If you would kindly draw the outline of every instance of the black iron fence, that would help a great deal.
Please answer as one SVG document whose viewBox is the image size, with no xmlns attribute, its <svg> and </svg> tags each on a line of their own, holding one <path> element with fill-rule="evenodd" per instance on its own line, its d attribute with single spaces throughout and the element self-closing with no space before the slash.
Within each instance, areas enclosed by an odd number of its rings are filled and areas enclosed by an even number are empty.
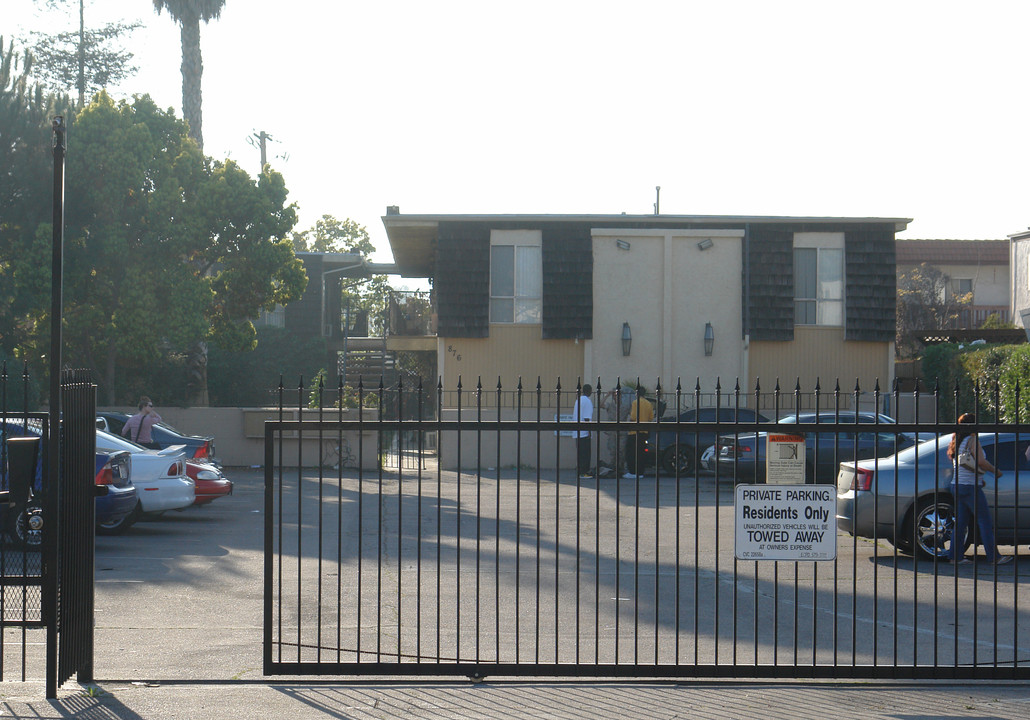
<svg viewBox="0 0 1030 720">
<path fill-rule="evenodd" d="M 592 463 L 588 474 L 576 470 L 578 426 L 568 418 L 571 400 L 556 388 L 554 408 L 546 408 L 538 389 L 533 402 L 495 407 L 448 405 L 433 420 L 371 413 L 266 423 L 264 670 L 269 674 L 549 675 L 635 677 L 1030 678 L 1028 583 L 1030 528 L 1030 433 L 1019 419 L 1020 394 L 1007 401 L 999 388 L 974 393 L 975 424 L 930 412 L 901 422 L 876 411 L 905 404 L 899 392 L 866 394 L 857 386 L 852 393 L 833 392 L 829 409 L 806 416 L 801 390 L 771 397 L 771 417 L 758 418 L 752 395 L 714 392 L 715 418 L 644 423 L 596 412 L 588 426 Z M 956 513 L 956 497 L 968 495 L 948 443 L 955 432 L 972 432 L 984 451 L 983 489 Z M 410 467 L 386 468 L 378 455 L 384 434 L 435 435 L 439 446 Z M 311 467 L 306 447 L 331 434 L 350 437 L 355 459 L 351 466 Z M 669 449 L 694 461 L 664 466 L 659 451 Z M 990 525 L 973 529 L 961 518 L 985 513 Z M 637 472 L 627 472 L 627 453 L 633 453 Z M 1016 422 L 996 420 L 1015 407 Z M 617 411 L 629 398 L 615 397 Z"/>
<path fill-rule="evenodd" d="M 62 372 L 60 385 L 62 416 L 57 488 L 51 481 L 48 414 L 35 411 L 30 400 L 32 383 L 27 368 L 9 375 L 7 363 L 0 365 L 0 589 L 0 679 L 27 680 L 32 666 L 44 667 L 49 687 L 55 688 L 76 674 L 81 682 L 93 679 L 93 569 L 95 421 L 95 389 L 88 372 L 72 370 Z M 7 668 L 13 663 L 17 669 L 13 678 Z"/>
</svg>

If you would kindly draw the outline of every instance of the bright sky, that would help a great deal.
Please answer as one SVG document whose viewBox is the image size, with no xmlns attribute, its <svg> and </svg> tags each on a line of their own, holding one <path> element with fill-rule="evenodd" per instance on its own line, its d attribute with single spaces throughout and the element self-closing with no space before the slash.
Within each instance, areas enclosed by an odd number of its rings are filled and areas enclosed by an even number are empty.
<svg viewBox="0 0 1030 720">
<path fill-rule="evenodd" d="M 247 138 L 260 129 L 270 134 L 269 161 L 284 175 L 303 230 L 325 213 L 366 225 L 377 250 L 375 261 L 389 262 L 389 247 L 380 218 L 388 205 L 399 205 L 402 213 L 651 213 L 658 185 L 662 214 L 866 216 L 914 218 L 906 238 L 1000 239 L 1028 227 L 1029 146 L 1026 41 L 1030 2 L 1013 1 L 867 0 L 863 2 L 687 0 L 525 0 L 515 3 L 464 1 L 227 0 L 220 19 L 202 26 L 204 152 L 217 158 L 231 157 L 256 174 L 261 158 Z M 123 15 L 146 23 L 130 40 L 141 72 L 111 92 L 117 97 L 146 92 L 181 115 L 180 35 L 178 27 L 149 0 L 87 0 L 87 25 Z M 42 15 L 37 0 L 3 0 L 0 33 L 9 40 L 25 29 L 44 28 L 47 17 L 77 28 L 76 15 Z"/>
</svg>

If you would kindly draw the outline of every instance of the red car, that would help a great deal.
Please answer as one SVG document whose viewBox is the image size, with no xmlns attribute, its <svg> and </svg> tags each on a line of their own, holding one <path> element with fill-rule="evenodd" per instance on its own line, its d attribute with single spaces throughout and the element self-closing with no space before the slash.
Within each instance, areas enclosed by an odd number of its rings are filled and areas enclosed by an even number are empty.
<svg viewBox="0 0 1030 720">
<path fill-rule="evenodd" d="M 188 459 L 186 459 L 186 474 L 195 482 L 195 496 L 194 505 L 201 505 L 209 503 L 218 498 L 233 494 L 233 483 L 227 479 L 218 467 L 209 463 Z"/>
</svg>

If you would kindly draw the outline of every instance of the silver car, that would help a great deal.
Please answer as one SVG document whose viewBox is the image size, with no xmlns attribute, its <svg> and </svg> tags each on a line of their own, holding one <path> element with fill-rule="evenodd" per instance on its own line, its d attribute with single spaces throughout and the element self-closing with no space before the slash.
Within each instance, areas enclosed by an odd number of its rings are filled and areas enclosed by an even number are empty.
<svg viewBox="0 0 1030 720">
<path fill-rule="evenodd" d="M 840 463 L 837 481 L 837 522 L 840 529 L 859 537 L 886 539 L 902 552 L 926 558 L 939 557 L 950 550 L 954 523 L 954 505 L 950 490 L 954 466 L 946 453 L 952 436 L 947 434 L 882 458 Z M 1030 542 L 1030 461 L 1026 457 L 1030 434 L 1020 436 L 1014 433 L 979 433 L 979 439 L 986 457 L 1003 473 L 998 479 L 988 475 L 984 489 L 994 524 L 997 544 L 1008 545 Z M 968 547 L 968 535 L 962 547 Z"/>
</svg>

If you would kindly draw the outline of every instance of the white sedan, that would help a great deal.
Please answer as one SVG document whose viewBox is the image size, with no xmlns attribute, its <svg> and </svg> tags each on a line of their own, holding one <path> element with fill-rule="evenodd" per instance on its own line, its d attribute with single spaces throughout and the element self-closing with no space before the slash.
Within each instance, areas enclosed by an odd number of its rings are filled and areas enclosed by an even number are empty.
<svg viewBox="0 0 1030 720">
<path fill-rule="evenodd" d="M 132 453 L 131 477 L 138 494 L 138 505 L 133 520 L 140 513 L 156 513 L 188 507 L 195 502 L 195 483 L 186 473 L 184 446 L 178 445 L 159 450 L 148 449 L 119 436 L 97 429 L 96 434 L 96 448 L 103 451 L 126 450 Z"/>
</svg>

